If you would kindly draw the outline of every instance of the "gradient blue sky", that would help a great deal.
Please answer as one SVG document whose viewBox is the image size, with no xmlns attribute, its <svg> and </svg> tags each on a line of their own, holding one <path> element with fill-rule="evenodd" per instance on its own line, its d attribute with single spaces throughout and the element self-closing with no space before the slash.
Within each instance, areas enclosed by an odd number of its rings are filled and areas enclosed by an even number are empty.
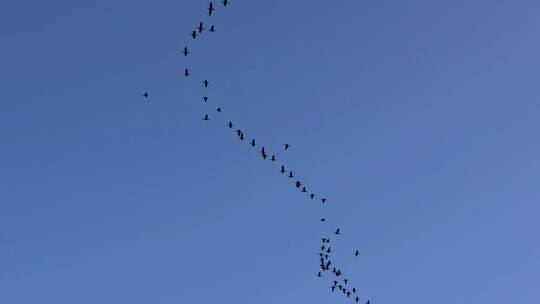
<svg viewBox="0 0 540 304">
<path fill-rule="evenodd" d="M 535 303 L 540 297 L 539 177 L 540 167 L 540 25 L 538 1 L 510 0 L 313 1 L 301 0 L 251 1 L 233 0 L 230 9 L 219 9 L 211 20 L 219 32 L 193 42 L 188 34 L 205 16 L 206 1 L 71 0 L 33 1 L 1 0 L 0 4 L 0 304 L 111 303 L 346 303 L 329 292 L 327 281 L 316 278 L 319 237 L 339 225 L 345 233 L 335 245 L 337 261 L 362 294 L 377 303 Z M 230 118 L 274 153 L 284 141 L 293 145 L 284 160 L 310 188 L 330 199 L 327 209 L 304 198 L 270 162 L 265 162 L 245 143 L 240 143 L 224 125 Z M 179 53 L 186 42 L 194 49 L 189 62 L 194 76 L 187 81 L 180 76 L 187 61 Z M 211 104 L 202 105 L 200 82 L 204 78 L 211 79 Z M 206 125 L 200 119 L 219 104 L 226 112 Z M 323 214 L 331 220 L 325 227 L 317 221 Z M 146 89 L 153 95 L 147 101 L 140 96 Z M 352 258 L 353 249 L 359 249 L 362 257 Z"/>
</svg>

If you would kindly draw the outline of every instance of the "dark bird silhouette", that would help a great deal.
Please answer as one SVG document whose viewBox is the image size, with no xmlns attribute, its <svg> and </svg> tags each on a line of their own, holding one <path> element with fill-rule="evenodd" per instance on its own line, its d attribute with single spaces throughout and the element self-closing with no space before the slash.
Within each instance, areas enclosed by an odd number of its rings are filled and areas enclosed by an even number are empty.
<svg viewBox="0 0 540 304">
<path fill-rule="evenodd" d="M 212 24 L 209 30 L 209 32 L 216 32 L 214 24 L 213 26 Z"/>
<path fill-rule="evenodd" d="M 341 274 L 341 271 L 339 270 L 337 270 L 335 274 L 338 278 Z"/>
<path fill-rule="evenodd" d="M 220 107 L 219 107 L 215 110 L 218 112 L 223 112 L 222 108 Z"/>
<path fill-rule="evenodd" d="M 293 172 L 291 170 L 289 173 L 289 178 L 294 178 Z"/>
<path fill-rule="evenodd" d="M 214 3 L 210 2 L 208 9 L 209 16 L 211 16 L 213 12 L 214 10 L 215 12 L 215 7 L 214 9 L 213 4 Z"/>
<path fill-rule="evenodd" d="M 222 2 L 225 7 L 229 4 L 229 0 L 223 0 Z"/>
<path fill-rule="evenodd" d="M 357 249 L 355 252 L 355 256 L 358 256 L 359 255 L 359 251 Z"/>
<path fill-rule="evenodd" d="M 255 147 L 256 146 L 256 142 L 255 139 L 252 139 L 251 144 L 252 147 Z"/>
<path fill-rule="evenodd" d="M 201 33 L 202 33 L 204 29 L 203 26 L 203 22 L 200 22 L 199 26 L 197 28 L 198 32 Z"/>
<path fill-rule="evenodd" d="M 275 162 L 277 159 L 275 155 L 272 155 L 272 156 L 271 160 Z"/>
<path fill-rule="evenodd" d="M 324 251 L 325 250 L 325 246 L 324 245 L 321 247 L 321 251 Z"/>
<path fill-rule="evenodd" d="M 203 120 L 208 121 L 210 120 L 208 114 L 205 114 L 204 118 L 203 119 Z"/>
<path fill-rule="evenodd" d="M 325 218 L 320 218 L 322 219 L 319 221 L 324 222 L 327 220 Z"/>
<path fill-rule="evenodd" d="M 239 129 L 237 129 L 237 131 L 236 131 L 238 136 L 240 136 L 242 133 L 243 132 Z"/>
<path fill-rule="evenodd" d="M 284 144 L 284 149 L 287 150 L 289 149 L 290 145 L 288 144 Z"/>
<path fill-rule="evenodd" d="M 356 297 L 355 299 L 356 303 L 359 303 L 359 297 Z"/>
<path fill-rule="evenodd" d="M 261 154 L 266 154 L 266 151 L 264 147 L 262 147 L 261 150 Z"/>
<path fill-rule="evenodd" d="M 339 290 L 343 290 L 343 289 L 342 285 L 338 285 Z"/>
<path fill-rule="evenodd" d="M 325 259 L 328 259 L 329 257 L 329 255 L 325 255 Z M 328 267 L 327 271 L 329 269 Z"/>
<path fill-rule="evenodd" d="M 306 187 L 303 187 L 302 190 L 303 193 L 306 193 L 307 191 Z"/>
<path fill-rule="evenodd" d="M 146 92 L 141 96 L 144 96 L 146 98 L 150 97 L 149 96 L 148 92 Z"/>
<path fill-rule="evenodd" d="M 319 277 L 323 276 L 321 274 L 321 272 L 318 272 L 317 276 Z"/>
<path fill-rule="evenodd" d="M 322 242 L 325 243 L 326 243 L 326 238 L 321 238 Z"/>
<path fill-rule="evenodd" d="M 187 77 L 190 75 L 189 69 L 187 67 L 184 72 L 184 76 Z"/>
<path fill-rule="evenodd" d="M 205 88 L 207 88 L 209 84 L 209 81 L 208 80 L 204 80 L 203 83 Z"/>
<path fill-rule="evenodd" d="M 322 198 L 321 201 L 324 205 L 325 204 L 327 200 L 326 198 Z"/>
<path fill-rule="evenodd" d="M 193 31 L 191 34 L 192 38 L 195 39 L 197 39 L 195 38 L 199 35 L 197 35 L 197 31 Z"/>
<path fill-rule="evenodd" d="M 331 291 L 334 292 L 335 290 L 335 286 L 331 286 Z"/>
<path fill-rule="evenodd" d="M 331 261 L 329 260 L 328 260 L 325 266 L 328 270 L 330 266 L 331 265 Z"/>
<path fill-rule="evenodd" d="M 313 194 L 310 194 L 310 198 L 313 199 L 314 199 L 315 195 L 316 194 L 311 193 Z"/>
<path fill-rule="evenodd" d="M 356 293 L 356 288 L 353 288 L 352 291 L 354 293 Z"/>
<path fill-rule="evenodd" d="M 208 96 L 204 96 L 202 97 L 205 103 L 206 102 L 207 102 L 209 98 Z"/>
<path fill-rule="evenodd" d="M 181 52 L 185 55 L 183 56 L 187 56 L 189 53 L 189 51 L 187 47 L 184 47 L 183 51 Z"/>
<path fill-rule="evenodd" d="M 239 139 L 243 141 L 245 138 L 243 133 L 241 133 L 239 138 L 241 138 Z"/>
<path fill-rule="evenodd" d="M 345 285 L 347 285 L 349 280 L 347 279 L 342 280 L 344 281 Z"/>
<path fill-rule="evenodd" d="M 262 158 L 266 160 L 268 156 L 266 153 L 261 153 Z"/>
<path fill-rule="evenodd" d="M 296 181 L 295 185 L 296 185 L 297 188 L 300 188 L 301 186 L 301 182 L 300 181 Z"/>
<path fill-rule="evenodd" d="M 229 129 L 230 128 L 233 128 L 233 123 L 230 121 L 228 124 Z"/>
<path fill-rule="evenodd" d="M 323 257 L 323 253 L 319 253 L 319 256 L 322 258 Z"/>
<path fill-rule="evenodd" d="M 347 291 L 347 297 L 350 297 L 351 293 L 350 291 Z"/>
<path fill-rule="evenodd" d="M 340 228 L 338 228 L 334 234 L 336 235 L 340 235 Z"/>
<path fill-rule="evenodd" d="M 336 281 L 333 281 L 334 286 L 336 286 L 338 282 L 339 281 L 334 280 Z"/>
<path fill-rule="evenodd" d="M 369 299 L 366 303 L 366 304 L 370 304 L 370 303 Z"/>
<path fill-rule="evenodd" d="M 330 252 L 331 254 L 331 248 L 330 246 L 327 250 L 328 255 Z"/>
<path fill-rule="evenodd" d="M 286 172 L 285 168 L 282 164 L 280 172 L 283 174 Z"/>
</svg>

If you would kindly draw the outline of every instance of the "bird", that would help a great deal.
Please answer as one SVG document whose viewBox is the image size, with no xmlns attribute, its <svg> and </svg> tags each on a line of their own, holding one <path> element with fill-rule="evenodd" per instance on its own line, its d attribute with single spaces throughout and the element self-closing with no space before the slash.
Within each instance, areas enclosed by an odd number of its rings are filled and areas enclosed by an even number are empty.
<svg viewBox="0 0 540 304">
<path fill-rule="evenodd" d="M 193 31 L 191 34 L 192 38 L 195 39 L 197 39 L 195 38 L 199 35 L 197 35 L 197 31 Z"/>
<path fill-rule="evenodd" d="M 352 291 L 354 293 L 356 293 L 356 288 L 353 288 Z"/>
<path fill-rule="evenodd" d="M 347 291 L 347 297 L 350 297 L 351 293 L 350 291 Z"/>
<path fill-rule="evenodd" d="M 345 285 L 347 285 L 349 280 L 347 279 L 342 280 L 344 281 Z"/>
<path fill-rule="evenodd" d="M 321 272 L 318 272 L 317 276 L 319 277 L 323 276 L 321 274 Z"/>
<path fill-rule="evenodd" d="M 206 102 L 207 102 L 209 98 L 208 96 L 204 96 L 202 97 L 205 103 Z"/>
<path fill-rule="evenodd" d="M 148 92 L 146 92 L 141 96 L 144 96 L 146 98 L 150 97 L 149 96 Z"/>
<path fill-rule="evenodd" d="M 252 139 L 251 144 L 252 147 L 255 147 L 256 146 L 256 142 L 255 139 Z"/>
<path fill-rule="evenodd" d="M 342 285 L 338 285 L 339 290 L 343 290 L 343 289 Z"/>
<path fill-rule="evenodd" d="M 294 178 L 293 172 L 291 170 L 289 173 L 289 178 Z"/>
<path fill-rule="evenodd" d="M 359 303 L 359 297 L 356 297 L 355 299 L 356 303 Z"/>
<path fill-rule="evenodd" d="M 200 22 L 199 26 L 197 28 L 198 32 L 201 33 L 202 33 L 204 29 L 203 26 L 203 22 Z"/>
<path fill-rule="evenodd" d="M 329 259 L 326 264 L 326 268 L 328 269 L 330 267 L 331 263 L 331 262 Z"/>
<path fill-rule="evenodd" d="M 327 200 L 326 198 L 322 198 L 321 201 L 324 205 L 325 204 Z"/>
<path fill-rule="evenodd" d="M 189 53 L 189 51 L 187 47 L 184 47 L 183 51 L 181 52 L 185 55 L 183 56 L 187 56 Z"/>
<path fill-rule="evenodd" d="M 203 119 L 203 120 L 208 121 L 210 120 L 208 114 L 205 114 L 204 118 Z"/>
<path fill-rule="evenodd" d="M 357 249 L 355 252 L 355 256 L 358 256 L 359 255 L 359 251 Z"/>
<path fill-rule="evenodd" d="M 283 174 L 286 172 L 285 168 L 282 164 L 280 172 Z"/>
<path fill-rule="evenodd" d="M 275 155 L 272 155 L 272 156 L 271 160 L 275 162 L 277 159 Z"/>
<path fill-rule="evenodd" d="M 331 247 L 329 247 L 326 252 L 329 253 L 331 253 Z"/>
<path fill-rule="evenodd" d="M 325 218 L 320 218 L 322 219 L 319 221 L 324 222 L 327 220 Z"/>
<path fill-rule="evenodd" d="M 261 154 L 266 154 L 266 151 L 264 147 L 262 147 L 261 150 Z"/>
<path fill-rule="evenodd" d="M 325 243 L 326 242 L 326 238 L 321 238 L 322 242 Z"/>
<path fill-rule="evenodd" d="M 207 88 L 209 84 L 209 81 L 208 80 L 204 80 L 203 83 L 205 88 Z"/>
<path fill-rule="evenodd" d="M 311 199 L 314 199 L 315 195 L 316 194 L 311 193 L 310 196 Z"/>
<path fill-rule="evenodd" d="M 335 280 L 333 282 L 334 286 L 336 286 L 338 282 L 339 281 Z"/>
<path fill-rule="evenodd" d="M 303 187 L 302 190 L 303 193 L 306 193 L 307 191 L 306 187 Z"/>
<path fill-rule="evenodd" d="M 214 3 L 210 2 L 208 9 L 209 16 L 211 16 L 213 12 L 215 9 L 213 6 L 213 4 Z"/>
<path fill-rule="evenodd" d="M 337 270 L 335 274 L 338 278 L 341 274 L 341 271 L 339 270 L 338 271 Z"/>
<path fill-rule="evenodd" d="M 284 144 L 284 149 L 287 150 L 289 149 L 290 145 L 288 144 Z"/>
<path fill-rule="evenodd" d="M 341 234 L 340 233 L 340 228 L 338 228 L 334 234 L 337 235 Z"/>
<path fill-rule="evenodd" d="M 321 251 L 324 251 L 326 247 L 324 245 L 322 246 L 321 247 Z"/>
<path fill-rule="evenodd" d="M 215 31 L 215 26 L 213 25 L 212 24 L 209 30 L 209 32 L 215 32 L 216 30 Z"/>
<path fill-rule="evenodd" d="M 244 135 L 245 134 L 241 133 L 239 138 L 241 138 L 239 139 L 243 141 L 245 138 L 244 139 Z"/>
<path fill-rule="evenodd" d="M 237 131 L 236 131 L 238 136 L 240 136 L 242 133 L 243 132 L 239 129 L 237 129 Z"/>
<path fill-rule="evenodd" d="M 222 2 L 225 7 L 229 4 L 229 0 L 222 0 Z"/>
<path fill-rule="evenodd" d="M 366 304 L 370 304 L 370 303 L 369 299 L 366 303 Z"/>
<path fill-rule="evenodd" d="M 331 289 L 333 293 L 335 290 L 335 286 L 331 286 Z"/>
<path fill-rule="evenodd" d="M 233 128 L 233 123 L 230 121 L 228 124 L 229 129 L 230 128 Z"/>
<path fill-rule="evenodd" d="M 300 181 L 296 181 L 295 185 L 296 185 L 297 188 L 300 188 L 301 186 L 301 182 Z"/>
<path fill-rule="evenodd" d="M 189 69 L 187 67 L 184 72 L 184 76 L 187 77 L 190 75 Z"/>
<path fill-rule="evenodd" d="M 265 153 L 261 153 L 261 156 L 264 158 L 262 159 L 267 159 L 267 154 Z"/>
<path fill-rule="evenodd" d="M 218 112 L 222 112 L 222 109 L 223 108 L 219 107 L 215 110 Z"/>
</svg>

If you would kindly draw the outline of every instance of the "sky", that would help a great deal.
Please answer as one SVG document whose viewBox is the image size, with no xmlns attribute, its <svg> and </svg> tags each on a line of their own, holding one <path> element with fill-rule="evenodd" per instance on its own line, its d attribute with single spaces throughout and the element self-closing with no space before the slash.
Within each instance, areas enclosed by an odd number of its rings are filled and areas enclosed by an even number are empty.
<svg viewBox="0 0 540 304">
<path fill-rule="evenodd" d="M 319 240 L 339 226 L 344 234 L 333 242 L 334 259 L 365 300 L 375 303 L 535 303 L 540 297 L 540 221 L 540 156 L 540 55 L 540 2 L 531 0 L 469 1 L 410 0 L 262 1 L 233 0 L 226 10 L 218 4 L 214 17 L 205 16 L 207 1 L 186 0 L 2 1 L 0 8 L 0 304 L 111 303 L 352 303 L 330 292 L 330 276 L 317 278 Z M 263 159 L 224 125 L 230 120 L 280 158 L 276 165 Z M 293 170 L 309 189 L 329 199 L 327 206 L 308 199 L 278 172 L 281 162 Z M 192 40 L 188 35 L 200 21 L 216 25 L 216 31 Z M 186 44 L 193 52 L 186 58 L 179 52 Z M 193 73 L 187 80 L 181 75 L 186 65 Z M 202 79 L 211 80 L 209 89 L 202 88 Z M 200 98 L 207 93 L 211 100 L 205 105 Z M 210 113 L 211 122 L 202 122 L 203 114 Z M 293 145 L 289 151 L 282 151 L 284 142 Z"/>
</svg>

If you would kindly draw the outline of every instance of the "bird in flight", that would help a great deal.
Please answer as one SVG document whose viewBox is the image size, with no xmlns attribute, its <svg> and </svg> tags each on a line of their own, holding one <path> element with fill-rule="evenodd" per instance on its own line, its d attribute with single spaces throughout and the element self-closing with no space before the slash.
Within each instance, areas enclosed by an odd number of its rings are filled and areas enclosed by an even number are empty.
<svg viewBox="0 0 540 304">
<path fill-rule="evenodd" d="M 193 31 L 191 34 L 192 38 L 195 39 L 196 39 L 197 35 L 197 31 Z"/>
<path fill-rule="evenodd" d="M 212 24 L 209 30 L 211 32 L 215 32 L 216 30 L 215 31 L 215 26 L 213 25 Z"/>
<path fill-rule="evenodd" d="M 319 277 L 323 276 L 321 274 L 321 272 L 318 272 L 317 276 Z"/>
<path fill-rule="evenodd" d="M 275 155 L 272 155 L 272 156 L 271 160 L 275 162 L 277 159 Z"/>
<path fill-rule="evenodd" d="M 306 187 L 303 187 L 302 189 L 302 193 L 307 193 L 307 191 Z"/>
<path fill-rule="evenodd" d="M 238 136 L 241 136 L 239 135 L 243 134 L 241 130 L 240 129 L 236 129 L 238 130 L 236 131 Z"/>
<path fill-rule="evenodd" d="M 327 220 L 325 218 L 320 218 L 322 219 L 319 221 L 324 222 Z"/>
<path fill-rule="evenodd" d="M 211 16 L 213 12 L 215 9 L 213 6 L 213 4 L 214 3 L 210 2 L 208 9 L 209 16 Z"/>
<path fill-rule="evenodd" d="M 187 77 L 191 74 L 190 73 L 187 67 L 184 72 L 184 76 Z"/>
<path fill-rule="evenodd" d="M 184 47 L 183 51 L 181 52 L 185 55 L 183 56 L 187 56 L 189 53 L 189 51 L 187 47 Z"/>
<path fill-rule="evenodd" d="M 327 200 L 326 198 L 322 198 L 321 201 L 324 205 L 325 204 Z"/>
<path fill-rule="evenodd" d="M 359 297 L 356 297 L 355 299 L 356 303 L 359 303 Z"/>
<path fill-rule="evenodd" d="M 206 102 L 207 102 L 209 98 L 208 96 L 204 96 L 202 97 L 205 103 Z"/>
<path fill-rule="evenodd" d="M 203 119 L 205 121 L 209 121 L 210 119 L 209 120 L 209 115 L 207 114 L 206 113 Z"/>
<path fill-rule="evenodd" d="M 229 4 L 229 0 L 223 0 L 222 2 L 225 7 Z"/>
<path fill-rule="evenodd" d="M 300 188 L 301 186 L 301 182 L 300 181 L 296 181 L 295 185 L 296 185 L 297 188 Z"/>
<path fill-rule="evenodd" d="M 355 256 L 358 256 L 359 255 L 359 251 L 357 249 L 355 252 Z"/>
<path fill-rule="evenodd" d="M 290 145 L 288 144 L 284 144 L 284 149 L 287 150 L 289 149 Z"/>
<path fill-rule="evenodd" d="M 241 133 L 239 137 L 241 141 L 242 139 L 242 142 L 245 138 L 243 133 Z"/>
<path fill-rule="evenodd" d="M 203 83 L 205 88 L 207 88 L 209 84 L 209 81 L 208 80 L 204 80 Z"/>
<path fill-rule="evenodd" d="M 215 110 L 218 112 L 222 112 L 222 109 L 223 108 L 219 107 Z"/>
<path fill-rule="evenodd" d="M 146 98 L 150 97 L 149 96 L 148 92 L 146 92 L 141 96 L 144 96 Z"/>
<path fill-rule="evenodd" d="M 229 129 L 230 128 L 233 128 L 233 123 L 230 121 L 228 124 Z"/>
<path fill-rule="evenodd" d="M 331 289 L 333 293 L 335 290 L 335 286 L 331 286 Z"/>
<path fill-rule="evenodd" d="M 344 281 L 345 285 L 347 285 L 349 280 L 347 279 L 342 280 Z"/>
<path fill-rule="evenodd" d="M 285 168 L 282 164 L 280 172 L 283 174 L 286 172 Z"/>
<path fill-rule="evenodd" d="M 338 228 L 334 234 L 337 235 L 341 234 L 340 233 L 340 228 Z"/>
<path fill-rule="evenodd" d="M 356 293 L 356 288 L 353 288 L 352 291 L 354 293 Z"/>
<path fill-rule="evenodd" d="M 204 29 L 203 24 L 203 22 L 200 22 L 199 26 L 197 28 L 198 32 L 201 33 L 202 33 Z"/>
<path fill-rule="evenodd" d="M 291 170 L 289 173 L 289 178 L 294 178 L 293 172 Z"/>
<path fill-rule="evenodd" d="M 311 193 L 310 196 L 311 199 L 314 199 L 315 195 L 316 194 Z"/>
<path fill-rule="evenodd" d="M 252 139 L 251 144 L 252 147 L 255 147 L 256 146 L 256 142 L 255 139 Z"/>
</svg>

